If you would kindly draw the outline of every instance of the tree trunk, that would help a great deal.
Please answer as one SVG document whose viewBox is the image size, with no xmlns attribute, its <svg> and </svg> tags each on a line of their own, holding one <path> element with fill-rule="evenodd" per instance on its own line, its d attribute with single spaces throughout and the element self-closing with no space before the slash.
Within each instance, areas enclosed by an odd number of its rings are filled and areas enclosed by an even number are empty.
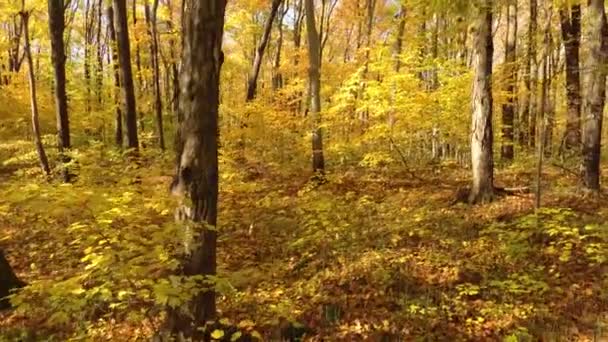
<svg viewBox="0 0 608 342">
<path fill-rule="evenodd" d="M 492 68 L 493 52 L 492 29 L 492 0 L 486 0 L 477 4 L 474 47 L 474 61 L 475 75 L 473 88 L 471 150 L 473 182 L 469 200 L 472 203 L 488 202 L 493 199 L 493 145 L 492 122 Z"/>
<path fill-rule="evenodd" d="M 191 203 L 191 208 L 181 207 L 190 221 L 215 227 L 217 223 L 218 183 L 218 118 L 220 71 L 223 61 L 222 45 L 226 0 L 187 0 L 184 22 L 181 80 L 180 112 L 183 117 L 179 125 L 177 151 L 178 161 L 173 193 L 184 198 L 184 203 Z M 183 266 L 183 270 L 186 275 L 214 276 L 216 272 L 216 230 L 202 225 L 202 231 L 188 259 Z M 215 291 L 209 288 L 192 301 L 191 310 L 196 326 L 203 326 L 205 322 L 216 317 Z M 168 322 L 173 332 L 180 332 L 186 336 L 192 336 L 194 327 L 189 317 L 176 311 L 170 311 Z"/>
<path fill-rule="evenodd" d="M 583 150 L 584 184 L 587 189 L 598 191 L 600 186 L 600 158 L 602 123 L 603 112 L 605 100 L 607 70 L 605 65 L 608 60 L 608 28 L 603 0 L 590 0 L 588 10 L 590 30 L 588 40 L 590 51 L 586 69 L 589 70 L 586 85 L 588 91 L 585 100 L 585 115 L 583 135 Z"/>
<path fill-rule="evenodd" d="M 564 44 L 565 54 L 566 89 L 568 113 L 567 117 L 566 130 L 564 134 L 564 147 L 567 149 L 579 149 L 581 141 L 580 123 L 581 107 L 580 77 L 579 62 L 579 52 L 581 36 L 581 24 L 580 20 L 581 14 L 581 4 L 573 4 L 568 12 L 568 7 L 563 6 L 559 9 L 562 38 Z"/>
<path fill-rule="evenodd" d="M 310 108 L 311 119 L 313 123 L 312 140 L 312 164 L 313 172 L 322 174 L 324 171 L 324 161 L 322 135 L 322 131 L 320 125 L 320 112 L 321 108 L 320 91 L 320 44 L 319 35 L 316 28 L 314 5 L 313 0 L 304 0 L 305 4 L 307 33 L 309 49 L 308 48 L 309 64 L 309 86 L 311 103 Z"/>
<path fill-rule="evenodd" d="M 29 36 L 29 20 L 30 12 L 26 11 L 23 7 L 20 14 L 22 20 L 24 39 L 25 43 L 24 48 L 25 58 L 28 65 L 28 77 L 30 90 L 31 116 L 32 125 L 35 144 L 41 167 L 43 171 L 46 175 L 50 175 L 50 169 L 48 159 L 42 142 L 39 123 L 39 117 L 37 99 L 33 60 L 32 60 Z"/>
<path fill-rule="evenodd" d="M 158 0 L 154 0 L 152 10 L 149 15 L 151 28 L 150 32 L 151 42 L 151 52 L 154 82 L 155 104 L 155 112 L 157 124 L 157 129 L 159 136 L 159 145 L 162 150 L 165 150 L 164 132 L 163 127 L 162 106 L 160 80 L 159 52 L 158 43 L 157 20 L 157 13 L 159 1 Z M 149 6 L 146 0 L 146 10 L 149 11 Z"/>
<path fill-rule="evenodd" d="M 125 0 L 113 0 L 115 15 L 115 25 L 118 55 L 121 75 L 123 98 L 125 105 L 125 114 L 127 134 L 127 147 L 133 149 L 138 149 L 137 120 L 135 96 L 130 56 L 130 47 L 127 21 L 126 4 Z"/>
<path fill-rule="evenodd" d="M 117 48 L 116 35 L 114 23 L 114 13 L 112 5 L 108 3 L 107 10 L 108 29 L 111 42 L 111 55 L 114 77 L 114 94 L 115 116 L 115 142 L 118 147 L 123 147 L 123 133 L 122 124 L 123 120 L 122 115 L 120 95 L 120 88 L 121 86 L 119 65 Z"/>
<path fill-rule="evenodd" d="M 505 62 L 506 82 L 505 90 L 507 98 L 507 102 L 502 107 L 502 136 L 501 157 L 503 161 L 511 162 L 514 157 L 514 122 L 515 110 L 516 88 L 517 77 L 516 72 L 516 49 L 517 27 L 517 0 L 510 0 L 507 6 L 507 20 L 505 46 Z"/>
<path fill-rule="evenodd" d="M 65 150 L 70 148 L 70 135 L 68 109 L 66 87 L 66 73 L 65 64 L 66 60 L 64 42 L 63 36 L 65 27 L 65 5 L 63 0 L 48 1 L 50 42 L 51 44 L 51 56 L 54 72 L 54 93 L 56 112 L 58 146 L 61 162 L 65 163 L 69 161 L 64 154 Z M 69 181 L 69 171 L 64 167 L 62 171 L 65 183 Z"/>
<path fill-rule="evenodd" d="M 530 0 L 528 30 L 528 36 L 526 60 L 524 75 L 524 83 L 526 89 L 522 105 L 522 112 L 519 124 L 519 142 L 522 147 L 527 147 L 534 138 L 533 136 L 530 136 L 531 117 L 533 117 L 533 96 L 535 96 L 533 88 L 533 84 L 535 83 L 535 78 L 533 77 L 532 66 L 536 57 L 536 49 L 537 7 L 537 0 Z"/>
<path fill-rule="evenodd" d="M 283 27 L 283 21 L 288 11 L 288 3 L 283 2 L 279 10 L 280 14 L 277 18 L 277 26 L 278 34 L 275 58 L 273 63 L 272 78 L 272 86 L 274 91 L 275 91 L 283 87 L 283 76 L 280 70 L 281 58 L 284 32 Z"/>
<path fill-rule="evenodd" d="M 4 253 L 2 249 L 0 249 L 0 310 L 3 310 L 11 308 L 11 305 L 8 299 L 4 298 L 12 293 L 10 292 L 15 289 L 20 288 L 26 285 L 23 281 L 19 280 L 12 268 L 5 257 Z"/>
<path fill-rule="evenodd" d="M 256 50 L 253 64 L 249 75 L 246 100 L 251 101 L 255 98 L 257 86 L 257 81 L 264 53 L 268 42 L 270 37 L 272 28 L 277 11 L 282 1 L 283 0 L 273 0 L 270 13 L 265 24 L 264 32 L 259 44 Z"/>
</svg>

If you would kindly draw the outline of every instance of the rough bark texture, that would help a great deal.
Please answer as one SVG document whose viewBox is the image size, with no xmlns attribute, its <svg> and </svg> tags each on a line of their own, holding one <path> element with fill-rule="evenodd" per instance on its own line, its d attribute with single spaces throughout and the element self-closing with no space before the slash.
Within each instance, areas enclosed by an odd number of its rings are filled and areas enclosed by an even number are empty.
<svg viewBox="0 0 608 342">
<path fill-rule="evenodd" d="M 273 0 L 271 8 L 269 15 L 265 24 L 264 32 L 259 44 L 255 52 L 254 61 L 251 70 L 249 74 L 246 100 L 251 101 L 255 98 L 257 86 L 257 81 L 259 74 L 263 57 L 265 52 L 266 47 L 270 38 L 272 28 L 277 11 L 282 1 L 283 0 Z"/>
<path fill-rule="evenodd" d="M 136 104 L 132 72 L 130 53 L 130 48 L 127 18 L 126 2 L 123 0 L 113 0 L 113 4 L 115 17 L 115 28 L 116 32 L 118 56 L 121 74 L 123 99 L 125 106 L 125 117 L 127 133 L 127 147 L 134 149 L 138 149 L 137 121 Z"/>
<path fill-rule="evenodd" d="M 38 107 L 37 100 L 36 85 L 34 71 L 34 65 L 31 54 L 29 35 L 29 19 L 30 13 L 22 9 L 20 15 L 22 20 L 24 39 L 25 43 L 24 48 L 25 58 L 28 65 L 28 77 L 30 92 L 31 118 L 34 140 L 40 164 L 43 171 L 47 176 L 51 173 L 47 156 L 44 149 L 41 138 Z"/>
<path fill-rule="evenodd" d="M 608 60 L 608 28 L 603 0 L 590 0 L 588 10 L 589 36 L 587 40 L 590 48 L 586 69 L 589 70 L 586 83 L 587 95 L 585 98 L 585 112 L 583 136 L 583 154 L 584 184 L 587 189 L 599 191 L 600 183 L 600 153 L 603 110 L 605 101 L 606 83 L 607 70 L 605 65 Z"/>
<path fill-rule="evenodd" d="M 61 162 L 67 162 L 68 160 L 63 154 L 65 150 L 70 148 L 70 135 L 66 86 L 66 73 L 65 64 L 66 60 L 63 33 L 65 29 L 65 18 L 64 14 L 65 8 L 64 0 L 48 1 L 49 23 L 49 28 L 51 48 L 51 58 L 53 66 L 54 76 L 54 93 L 56 112 L 57 134 L 57 141 Z M 69 172 L 64 167 L 63 174 L 64 181 L 69 181 Z"/>
<path fill-rule="evenodd" d="M 516 70 L 516 50 L 517 28 L 517 0 L 510 0 L 507 6 L 507 23 L 505 41 L 505 70 L 506 74 L 505 91 L 507 97 L 507 101 L 502 107 L 502 134 L 501 159 L 508 162 L 513 160 L 514 156 L 514 124 L 515 110 L 516 88 L 517 79 Z"/>
<path fill-rule="evenodd" d="M 321 108 L 320 91 L 320 67 L 321 63 L 320 56 L 321 52 L 319 35 L 316 28 L 314 5 L 313 0 L 304 0 L 305 4 L 307 33 L 309 49 L 308 48 L 309 64 L 309 73 L 310 109 L 311 119 L 313 123 L 312 138 L 312 163 L 313 173 L 324 173 L 324 161 L 322 135 L 322 131 L 320 127 L 320 112 Z"/>
<path fill-rule="evenodd" d="M 493 53 L 492 30 L 492 0 L 481 1 L 477 6 L 476 23 L 474 28 L 475 32 L 473 65 L 475 70 L 473 89 L 471 146 L 472 168 L 473 181 L 469 201 L 473 203 L 486 202 L 493 200 L 493 153 L 492 114 L 492 65 Z"/>
<path fill-rule="evenodd" d="M 564 134 L 564 147 L 567 149 L 579 149 L 581 141 L 580 121 L 581 109 L 581 99 L 579 61 L 579 54 L 581 35 L 581 4 L 573 4 L 570 9 L 564 6 L 559 10 L 562 37 L 565 51 L 565 57 L 566 89 L 568 113 L 567 117 L 566 130 Z"/>
<path fill-rule="evenodd" d="M 113 66 L 114 82 L 114 88 L 115 122 L 115 142 L 117 146 L 122 147 L 123 145 L 123 135 L 122 122 L 123 122 L 121 105 L 120 94 L 120 89 L 121 85 L 120 78 L 120 74 L 115 30 L 114 21 L 114 13 L 112 5 L 108 3 L 107 11 L 108 29 L 111 42 L 111 57 Z"/>
<path fill-rule="evenodd" d="M 180 106 L 181 119 L 179 126 L 177 145 L 177 173 L 174 184 L 174 193 L 185 198 L 185 203 L 191 203 L 189 208 L 182 207 L 188 220 L 201 224 L 202 231 L 197 242 L 183 265 L 183 272 L 187 275 L 198 275 L 211 276 L 216 273 L 216 230 L 207 227 L 217 225 L 218 183 L 218 147 L 219 143 L 218 120 L 220 71 L 223 61 L 222 42 L 226 0 L 211 0 L 207 1 L 187 0 L 184 21 L 182 68 L 180 83 L 181 87 Z M 190 307 L 195 323 L 199 326 L 216 317 L 215 291 L 210 289 L 201 293 L 192 303 Z M 169 324 L 174 332 L 178 331 L 187 336 L 193 335 L 192 319 L 173 310 L 169 315 Z"/>
<path fill-rule="evenodd" d="M 11 306 L 9 300 L 5 297 L 11 294 L 11 291 L 15 289 L 20 288 L 26 285 L 23 281 L 19 280 L 5 257 L 3 250 L 0 249 L 0 310 L 10 309 Z"/>
</svg>

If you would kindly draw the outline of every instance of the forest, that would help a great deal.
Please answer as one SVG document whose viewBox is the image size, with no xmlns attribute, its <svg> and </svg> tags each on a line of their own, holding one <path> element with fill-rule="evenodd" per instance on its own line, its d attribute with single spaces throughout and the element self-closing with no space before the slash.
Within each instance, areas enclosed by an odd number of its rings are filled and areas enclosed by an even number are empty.
<svg viewBox="0 0 608 342">
<path fill-rule="evenodd" d="M 0 341 L 547 341 L 608 341 L 608 192 L 603 188 L 608 163 L 602 141 L 608 67 L 608 23 L 603 0 L 0 0 Z"/>
</svg>

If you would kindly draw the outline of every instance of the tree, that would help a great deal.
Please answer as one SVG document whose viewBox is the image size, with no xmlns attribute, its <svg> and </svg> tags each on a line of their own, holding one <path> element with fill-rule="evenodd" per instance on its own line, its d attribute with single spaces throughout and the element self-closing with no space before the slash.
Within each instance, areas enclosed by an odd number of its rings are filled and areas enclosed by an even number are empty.
<svg viewBox="0 0 608 342">
<path fill-rule="evenodd" d="M 313 0 L 304 0 L 305 4 L 306 21 L 308 42 L 309 70 L 310 113 L 313 125 L 312 136 L 312 163 L 313 173 L 324 173 L 324 159 L 323 150 L 322 131 L 320 125 L 320 112 L 321 108 L 320 91 L 321 86 L 320 79 L 321 49 L 319 35 L 316 28 L 314 5 Z"/>
<path fill-rule="evenodd" d="M 184 21 L 182 66 L 181 73 L 180 119 L 177 143 L 177 171 L 172 193 L 186 198 L 192 208 L 182 208 L 187 220 L 204 225 L 198 239 L 198 243 L 183 266 L 183 272 L 187 275 L 198 275 L 211 276 L 216 273 L 216 230 L 208 228 L 217 226 L 218 184 L 218 118 L 220 71 L 223 61 L 222 43 L 226 0 L 211 0 L 203 2 L 198 0 L 187 0 Z M 214 319 L 216 312 L 215 293 L 213 289 L 206 289 L 190 305 L 195 322 L 201 323 Z M 189 316 L 171 310 L 168 322 L 172 331 L 179 331 L 187 335 L 192 335 Z"/>
<path fill-rule="evenodd" d="M 125 106 L 125 114 L 127 134 L 127 146 L 132 149 L 138 149 L 137 120 L 136 105 L 130 54 L 130 48 L 126 8 L 126 1 L 122 0 L 113 0 L 115 17 L 115 25 L 117 45 L 119 63 L 121 74 L 121 82 L 123 95 L 123 99 Z"/>
<path fill-rule="evenodd" d="M 587 93 L 585 100 L 585 115 L 583 135 L 583 153 L 584 185 L 587 189 L 598 191 L 600 186 L 600 162 L 601 142 L 602 120 L 606 94 L 606 84 L 607 71 L 605 65 L 608 60 L 608 27 L 604 4 L 604 0 L 589 0 L 588 14 L 590 27 L 588 41 L 590 53 L 588 57 L 587 68 L 589 70 L 586 83 Z"/>
<path fill-rule="evenodd" d="M 502 107 L 502 135 L 501 158 L 506 161 L 512 161 L 514 157 L 514 126 L 515 108 L 516 86 L 517 79 L 516 70 L 516 49 L 517 27 L 517 0 L 510 0 L 507 5 L 507 20 L 505 46 L 505 60 L 506 82 L 505 86 L 507 101 Z"/>
<path fill-rule="evenodd" d="M 48 1 L 50 42 L 51 44 L 51 56 L 54 72 L 54 93 L 56 112 L 58 148 L 62 162 L 70 161 L 64 155 L 65 150 L 70 148 L 70 135 L 66 87 L 65 52 L 64 42 L 65 18 L 65 5 L 63 0 Z M 65 183 L 69 181 L 69 173 L 66 167 L 62 170 Z"/>
<path fill-rule="evenodd" d="M 26 284 L 18 278 L 8 262 L 6 258 L 2 249 L 0 249 L 0 310 L 7 309 L 11 307 L 10 303 L 6 297 L 11 294 L 12 290 L 25 286 Z"/>
<path fill-rule="evenodd" d="M 255 52 L 255 55 L 251 71 L 250 70 L 247 89 L 247 95 L 246 100 L 251 101 L 255 98 L 257 86 L 257 81 L 262 61 L 265 51 L 267 45 L 270 37 L 272 28 L 278 9 L 282 2 L 282 0 L 273 0 L 270 12 L 266 22 L 263 35 L 257 48 Z"/>
<path fill-rule="evenodd" d="M 108 30 L 111 43 L 111 58 L 113 66 L 114 82 L 114 95 L 115 117 L 115 142 L 117 146 L 122 147 L 123 145 L 122 112 L 121 108 L 120 91 L 121 84 L 120 79 L 120 73 L 117 48 L 115 27 L 114 24 L 114 13 L 112 5 L 108 3 L 107 10 Z"/>
<path fill-rule="evenodd" d="M 475 36 L 473 54 L 473 66 L 475 72 L 472 97 L 472 119 L 471 150 L 473 182 L 469 198 L 470 203 L 480 203 L 491 201 L 493 197 L 493 144 L 492 121 L 492 106 L 493 102 L 491 81 L 492 75 L 493 44 L 492 37 L 492 0 L 485 0 L 476 3 L 476 22 L 474 28 Z"/>
<path fill-rule="evenodd" d="M 31 12 L 25 10 L 25 0 L 22 0 L 22 8 L 19 14 L 21 18 L 24 38 L 24 54 L 28 67 L 28 77 L 30 92 L 31 118 L 34 140 L 41 168 L 46 175 L 50 175 L 51 172 L 47 156 L 42 142 L 40 130 L 38 105 L 37 100 L 36 83 L 34 71 L 34 65 L 31 52 L 29 33 L 29 20 Z"/>
<path fill-rule="evenodd" d="M 567 104 L 568 110 L 566 129 L 564 133 L 564 147 L 567 149 L 579 148 L 581 140 L 580 124 L 581 106 L 580 80 L 579 61 L 579 51 L 581 36 L 581 4 L 572 4 L 569 10 L 566 6 L 560 7 L 559 11 L 562 37 L 565 51 L 565 63 Z"/>
<path fill-rule="evenodd" d="M 151 40 L 151 55 L 153 72 L 154 94 L 155 99 L 154 103 L 157 125 L 157 129 L 159 137 L 159 146 L 163 151 L 165 148 L 164 131 L 163 127 L 162 104 L 160 84 L 159 48 L 157 26 L 157 15 L 159 2 L 158 0 L 154 0 L 151 12 L 149 6 L 148 1 L 145 1 L 146 17 L 150 23 L 151 28 L 149 32 Z"/>
<path fill-rule="evenodd" d="M 535 78 L 533 75 L 532 66 L 535 61 L 536 53 L 537 9 L 537 0 L 530 0 L 529 5 L 529 14 L 527 40 L 527 52 L 525 58 L 524 82 L 525 88 L 525 94 L 522 103 L 523 108 L 520 120 L 519 139 L 521 146 L 533 145 L 535 130 L 533 127 L 534 108 L 533 104 L 535 87 Z"/>
</svg>

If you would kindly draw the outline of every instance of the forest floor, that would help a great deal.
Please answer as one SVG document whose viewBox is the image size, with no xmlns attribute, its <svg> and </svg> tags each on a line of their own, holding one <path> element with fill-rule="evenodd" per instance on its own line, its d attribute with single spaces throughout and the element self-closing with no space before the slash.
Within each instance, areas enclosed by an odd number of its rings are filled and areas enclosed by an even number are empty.
<svg viewBox="0 0 608 342">
<path fill-rule="evenodd" d="M 309 329 L 310 340 L 443 341 L 527 341 L 600 341 L 608 338 L 608 206 L 605 196 L 586 196 L 576 191 L 576 178 L 563 170 L 549 165 L 543 175 L 543 208 L 535 214 L 533 194 L 520 194 L 497 198 L 493 203 L 473 206 L 453 201 L 458 190 L 468 185 L 468 171 L 448 162 L 405 171 L 399 167 L 372 169 L 345 167 L 328 172 L 326 184 L 315 186 L 302 171 L 287 172 L 277 166 L 246 162 L 234 165 L 224 160 L 220 204 L 219 274 L 231 284 L 218 299 L 219 315 L 235 321 L 252 320 L 269 340 L 274 340 L 280 319 L 296 322 Z M 0 248 L 4 249 L 20 278 L 30 283 L 46 279 L 63 279 L 77 271 L 81 254 L 63 253 L 69 223 L 83 215 L 83 205 L 57 209 L 64 205 L 45 189 L 29 189 L 36 164 L 16 167 L 17 160 L 0 166 L 0 193 L 13 194 L 0 199 Z M 92 200 L 106 189 L 122 188 L 136 194 L 129 204 L 155 196 L 166 196 L 171 172 L 170 156 L 159 166 L 151 167 L 159 160 L 150 160 L 140 168 L 130 168 L 121 163 L 97 165 L 108 156 L 80 164 L 80 170 L 94 169 L 71 186 L 70 194 Z M 18 312 L 0 313 L 0 339 L 18 336 L 16 331 L 37 331 L 36 336 L 69 336 L 75 324 L 52 324 L 47 316 L 32 317 Z M 497 185 L 511 187 L 534 185 L 533 166 L 523 163 L 497 171 Z M 146 329 L 114 323 L 107 340 L 134 340 L 149 333 Z M 138 175 L 138 182 L 115 180 Z M 159 219 L 172 221 L 172 214 Z M 28 194 L 16 200 L 16 193 Z"/>
</svg>

